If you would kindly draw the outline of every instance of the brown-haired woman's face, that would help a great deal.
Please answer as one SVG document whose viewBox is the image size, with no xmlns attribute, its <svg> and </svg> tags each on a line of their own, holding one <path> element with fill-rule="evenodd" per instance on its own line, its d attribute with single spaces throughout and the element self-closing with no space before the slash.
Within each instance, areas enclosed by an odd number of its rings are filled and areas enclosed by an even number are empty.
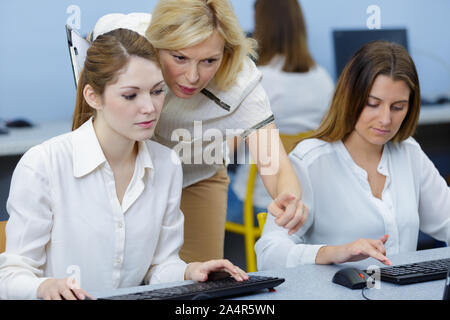
<svg viewBox="0 0 450 320">
<path fill-rule="evenodd" d="M 352 133 L 357 135 L 365 141 L 373 145 L 381 146 L 388 142 L 396 135 L 408 112 L 409 104 L 410 89 L 406 83 L 401 80 L 393 80 L 388 76 L 384 75 L 380 75 L 375 79 L 368 98 Z"/>
<path fill-rule="evenodd" d="M 136 141 L 140 141 L 151 138 L 154 132 L 164 101 L 164 83 L 161 71 L 155 62 L 136 56 L 131 56 L 129 61 L 125 68 L 121 72 L 116 82 L 106 86 L 103 96 L 103 105 L 100 111 L 102 120 L 105 121 L 109 128 L 125 138 Z"/>
<path fill-rule="evenodd" d="M 215 30 L 208 39 L 194 46 L 178 50 L 167 50 L 159 49 L 160 62 L 165 82 L 173 94 L 180 98 L 190 98 L 199 92 L 208 85 L 209 81 L 214 77 L 220 66 L 223 58 L 224 48 L 225 42 L 222 36 Z"/>
</svg>

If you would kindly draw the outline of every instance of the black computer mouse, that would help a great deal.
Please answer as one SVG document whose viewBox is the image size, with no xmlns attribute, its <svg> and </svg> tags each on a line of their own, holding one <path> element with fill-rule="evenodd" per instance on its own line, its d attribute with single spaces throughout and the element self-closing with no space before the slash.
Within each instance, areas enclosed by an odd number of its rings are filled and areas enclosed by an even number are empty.
<svg viewBox="0 0 450 320">
<path fill-rule="evenodd" d="M 32 127 L 33 125 L 28 121 L 24 119 L 14 119 L 16 120 L 11 120 L 6 123 L 7 127 L 12 128 L 17 128 Z"/>
<path fill-rule="evenodd" d="M 340 270 L 336 272 L 332 280 L 332 282 L 346 287 L 352 289 L 361 289 L 366 287 L 369 276 L 367 273 L 356 268 L 349 267 Z"/>
</svg>

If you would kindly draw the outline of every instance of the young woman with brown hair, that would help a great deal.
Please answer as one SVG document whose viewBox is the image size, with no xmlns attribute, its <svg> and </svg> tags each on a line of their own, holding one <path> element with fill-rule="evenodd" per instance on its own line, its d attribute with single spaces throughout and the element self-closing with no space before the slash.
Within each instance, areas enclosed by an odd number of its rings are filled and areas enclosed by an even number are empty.
<svg viewBox="0 0 450 320">
<path fill-rule="evenodd" d="M 225 270 L 241 281 L 249 278 L 244 272 L 226 260 L 186 263 L 177 256 L 183 242 L 184 217 L 180 209 L 182 178 L 181 163 L 172 150 L 150 140 L 160 116 L 165 94 L 164 82 L 153 47 L 144 37 L 131 30 L 116 29 L 98 37 L 89 48 L 78 86 L 72 132 L 53 138 L 32 148 L 22 157 L 13 174 L 7 208 L 10 217 L 6 227 L 7 240 L 6 251 L 0 255 L 0 299 L 83 299 L 95 290 L 136 286 L 144 282 L 148 284 L 189 279 L 204 282 L 211 271 Z M 67 276 L 76 271 L 79 279 Z"/>
<path fill-rule="evenodd" d="M 416 250 L 419 230 L 443 241 L 450 241 L 450 189 L 433 164 L 412 137 L 416 128 L 420 109 L 420 90 L 417 72 L 413 61 L 406 50 L 398 44 L 382 41 L 377 41 L 366 44 L 358 50 L 342 72 L 329 110 L 317 131 L 308 139 L 301 142 L 289 156 L 298 176 L 304 183 L 304 201 L 310 210 L 307 222 L 296 234 L 290 237 L 277 227 L 269 216 L 262 236 L 255 247 L 258 258 L 258 268 L 263 269 L 307 263 L 327 264 L 361 260 L 371 256 L 389 266 L 388 255 Z"/>
</svg>

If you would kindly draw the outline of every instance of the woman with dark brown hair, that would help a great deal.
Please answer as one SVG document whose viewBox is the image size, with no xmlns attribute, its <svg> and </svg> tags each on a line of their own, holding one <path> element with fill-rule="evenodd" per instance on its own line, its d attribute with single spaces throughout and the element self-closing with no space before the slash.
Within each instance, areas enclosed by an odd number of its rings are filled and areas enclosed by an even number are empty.
<svg viewBox="0 0 450 320">
<path fill-rule="evenodd" d="M 6 226 L 7 242 L 6 251 L 0 255 L 0 299 L 83 299 L 90 296 L 85 290 L 92 291 L 157 283 L 189 279 L 204 282 L 211 271 L 226 270 L 238 281 L 249 279 L 246 274 L 227 260 L 186 263 L 180 259 L 178 253 L 183 243 L 184 218 L 180 208 L 182 185 L 182 172 L 180 160 L 173 151 L 149 139 L 153 135 L 164 101 L 165 85 L 153 46 L 142 36 L 131 30 L 115 29 L 98 37 L 88 50 L 84 67 L 78 84 L 77 99 L 73 122 L 74 131 L 51 139 L 30 149 L 21 159 L 13 174 L 7 208 L 10 217 Z"/>
<path fill-rule="evenodd" d="M 370 256 L 390 266 L 388 255 L 416 250 L 419 230 L 441 241 L 450 241 L 450 189 L 433 164 L 412 137 L 416 128 L 420 109 L 420 90 L 417 72 L 413 61 L 405 49 L 399 45 L 383 41 L 377 41 L 366 44 L 358 50 L 341 74 L 329 111 L 316 132 L 308 139 L 301 142 L 289 156 L 298 176 L 304 183 L 304 200 L 310 211 L 306 225 L 290 238 L 268 218 L 263 235 L 256 245 L 259 269 L 265 269 L 280 266 L 292 266 L 304 263 L 328 264 L 362 260 Z"/>
<path fill-rule="evenodd" d="M 308 49 L 306 23 L 298 0 L 255 0 L 254 9 L 255 24 L 253 36 L 258 42 L 258 56 L 257 65 L 262 74 L 261 83 L 268 96 L 276 125 L 281 135 L 293 135 L 317 129 L 322 118 L 328 109 L 334 89 L 334 83 L 327 71 L 315 62 Z M 228 220 L 238 222 L 242 221 L 242 205 L 235 205 L 244 201 L 246 196 L 249 166 L 243 165 L 237 167 L 236 175 L 231 177 L 231 187 L 229 191 L 229 201 Z M 264 187 L 261 177 L 258 175 L 255 182 L 253 196 L 254 212 L 266 211 L 272 199 Z"/>
</svg>

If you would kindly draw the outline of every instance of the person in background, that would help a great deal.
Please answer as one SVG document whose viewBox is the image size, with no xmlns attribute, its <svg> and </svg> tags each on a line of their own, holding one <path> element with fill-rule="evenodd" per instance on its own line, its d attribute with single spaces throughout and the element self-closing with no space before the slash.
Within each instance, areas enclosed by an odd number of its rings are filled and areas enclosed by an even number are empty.
<svg viewBox="0 0 450 320">
<path fill-rule="evenodd" d="M 303 198 L 309 209 L 308 220 L 298 232 L 290 236 L 281 229 L 268 216 L 262 236 L 255 246 L 259 269 L 269 269 L 281 266 L 286 267 L 309 263 L 326 264 L 360 260 L 370 257 L 390 266 L 389 255 L 416 250 L 419 230 L 441 241 L 450 242 L 450 189 L 443 178 L 412 136 L 417 126 L 420 108 L 420 90 L 418 76 L 413 60 L 402 46 L 387 41 L 375 41 L 364 45 L 356 52 L 339 77 L 335 93 L 329 109 L 319 127 L 311 137 L 299 143 L 290 156 L 297 174 L 303 183 Z"/>
<path fill-rule="evenodd" d="M 229 0 L 159 0 L 152 13 L 146 36 L 156 49 L 163 76 L 169 91 L 167 95 L 158 125 L 153 140 L 177 151 L 182 160 L 183 172 L 183 187 L 181 208 L 185 216 L 184 243 L 179 256 L 187 262 L 223 258 L 228 185 L 229 181 L 226 170 L 226 154 L 222 149 L 222 143 L 238 135 L 251 141 L 249 149 L 263 175 L 263 182 L 272 199 L 269 211 L 277 217 L 277 223 L 292 232 L 298 230 L 308 215 L 302 202 L 301 186 L 276 132 L 269 100 L 261 84 L 261 74 L 248 55 L 254 55 L 255 41 L 246 37 L 239 24 Z M 114 15 L 107 15 L 99 19 L 94 29 L 94 39 L 97 31 L 110 28 Z M 205 160 L 211 149 L 215 155 L 211 162 Z M 265 163 L 260 154 L 268 155 L 271 160 Z M 207 132 L 215 132 L 214 137 L 208 137 Z"/>
<path fill-rule="evenodd" d="M 97 37 L 89 49 L 78 85 L 72 132 L 58 136 L 32 148 L 23 155 L 13 174 L 7 208 L 10 217 L 6 227 L 7 242 L 6 250 L 0 257 L 0 299 L 40 299 L 68 300 L 93 298 L 88 292 L 116 288 L 138 286 L 143 282 L 149 284 L 189 279 L 204 282 L 212 271 L 228 271 L 238 282 L 249 278 L 242 270 L 226 260 L 186 263 L 179 258 L 178 253 L 182 245 L 184 218 L 180 208 L 182 184 L 182 171 L 179 159 L 173 151 L 149 139 L 153 135 L 164 102 L 165 86 L 154 48 L 142 35 L 130 30 L 117 29 Z"/>
<path fill-rule="evenodd" d="M 254 9 L 255 24 L 253 36 L 258 42 L 258 58 L 257 65 L 263 76 L 261 83 L 268 96 L 275 121 L 276 126 L 281 134 L 288 135 L 294 135 L 316 129 L 329 106 L 334 88 L 334 83 L 327 71 L 315 62 L 308 49 L 306 23 L 298 0 L 255 0 Z M 231 180 L 229 194 L 229 208 L 227 216 L 228 221 L 242 222 L 242 202 L 245 200 L 249 167 L 248 165 L 238 165 L 235 176 L 230 174 Z M 259 175 L 257 175 L 253 193 L 254 213 L 266 211 L 272 199 L 266 191 Z M 243 154 L 247 151 L 240 149 L 239 153 Z M 241 138 L 238 142 L 244 148 Z"/>
</svg>

